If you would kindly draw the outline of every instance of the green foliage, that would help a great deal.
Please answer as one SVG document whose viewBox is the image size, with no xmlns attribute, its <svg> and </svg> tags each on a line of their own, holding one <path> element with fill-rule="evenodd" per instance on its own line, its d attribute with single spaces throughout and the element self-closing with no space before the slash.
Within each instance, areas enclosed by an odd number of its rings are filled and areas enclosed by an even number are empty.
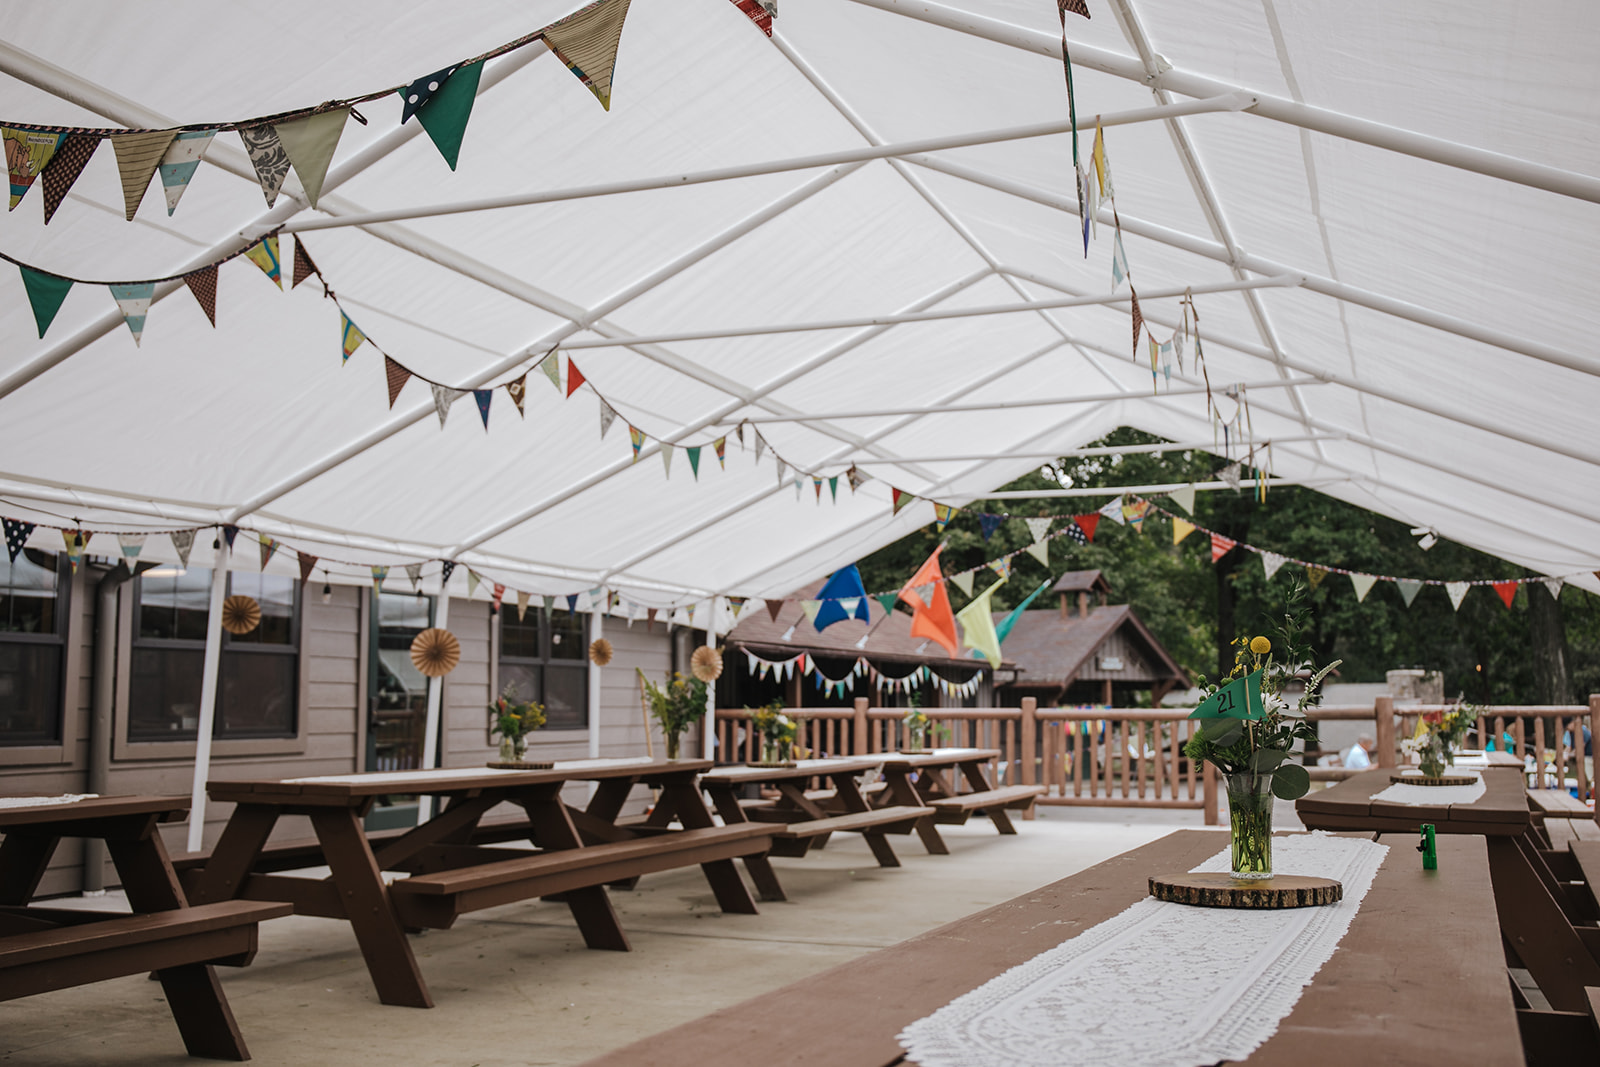
<svg viewBox="0 0 1600 1067">
<path fill-rule="evenodd" d="M 543 727 L 546 722 L 545 706 L 534 701 L 520 702 L 516 701 L 516 686 L 512 684 L 507 686 L 502 694 L 488 709 L 495 722 L 493 732 L 506 739 L 516 742 L 529 733 Z"/>
<path fill-rule="evenodd" d="M 707 685 L 698 679 L 675 673 L 663 687 L 650 681 L 636 668 L 645 690 L 651 713 L 660 726 L 664 735 L 675 736 L 706 715 Z"/>
</svg>

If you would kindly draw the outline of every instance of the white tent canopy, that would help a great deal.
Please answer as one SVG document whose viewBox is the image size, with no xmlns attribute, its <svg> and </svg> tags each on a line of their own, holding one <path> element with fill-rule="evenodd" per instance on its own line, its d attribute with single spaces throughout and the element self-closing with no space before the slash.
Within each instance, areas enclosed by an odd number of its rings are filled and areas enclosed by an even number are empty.
<svg viewBox="0 0 1600 1067">
<path fill-rule="evenodd" d="M 1080 238 L 1057 13 L 1050 0 L 784 0 L 770 40 L 730 0 L 632 0 L 607 110 L 539 43 L 487 62 L 456 172 L 391 97 L 358 105 L 313 210 L 292 173 L 270 211 L 236 133 L 219 133 L 170 219 L 157 182 L 128 224 L 112 148 L 101 147 L 47 227 L 34 189 L 3 221 L 0 253 L 48 272 L 107 281 L 173 276 L 245 247 L 281 224 L 285 276 L 298 235 L 356 323 L 415 374 L 465 389 L 513 380 L 559 343 L 620 416 L 603 440 L 596 393 L 565 395 L 531 372 L 524 418 L 497 389 L 487 431 L 467 393 L 441 429 L 427 383 L 412 380 L 389 409 L 383 356 L 370 344 L 341 364 L 339 312 L 314 280 L 281 293 L 242 257 L 221 267 L 215 329 L 180 282 L 160 284 L 138 348 L 104 285 L 74 285 L 43 341 L 17 270 L 0 268 L 6 350 L 0 357 L 0 514 L 41 523 L 31 543 L 57 550 L 62 524 L 123 531 L 230 522 L 328 560 L 335 579 L 365 579 L 367 566 L 454 559 L 515 590 L 557 596 L 603 586 L 649 606 L 784 593 L 931 520 L 925 500 L 891 515 L 890 487 L 959 505 L 1123 424 L 1179 441 L 1211 441 L 1215 429 L 1193 357 L 1153 388 L 1146 341 L 1133 348 L 1126 283 L 1112 294 L 1112 210 L 1104 204 L 1087 258 Z M 1600 236 L 1600 70 L 1590 56 L 1600 9 L 1586 2 L 1349 4 L 1089 0 L 1092 21 L 1068 15 L 1083 154 L 1102 115 L 1124 245 L 1150 331 L 1165 339 L 1192 289 L 1212 388 L 1244 384 L 1253 441 L 1270 441 L 1273 473 L 1600 592 L 1600 355 L 1593 250 Z M 453 9 L 418 3 L 190 3 L 9 5 L 0 59 L 3 122 L 151 128 L 264 116 L 403 83 L 553 23 L 578 0 L 521 0 Z M 805 475 L 799 487 L 729 435 L 725 472 L 708 446 L 741 422 Z M 854 465 L 873 478 L 854 492 L 813 485 Z M 694 477 L 683 447 L 707 446 Z M 627 426 L 649 435 L 636 462 Z M 657 442 L 678 445 L 667 477 Z M 270 565 L 295 574 L 292 551 Z"/>
</svg>

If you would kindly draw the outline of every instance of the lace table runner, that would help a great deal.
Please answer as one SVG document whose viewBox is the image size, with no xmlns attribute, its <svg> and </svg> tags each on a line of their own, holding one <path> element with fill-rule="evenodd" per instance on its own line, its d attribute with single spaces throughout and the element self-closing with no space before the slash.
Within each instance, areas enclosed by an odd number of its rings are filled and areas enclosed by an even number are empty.
<svg viewBox="0 0 1600 1067">
<path fill-rule="evenodd" d="M 1486 789 L 1480 773 L 1469 770 L 1452 768 L 1452 773 L 1471 774 L 1477 778 L 1471 785 L 1433 786 L 1415 785 L 1404 783 L 1394 784 L 1372 796 L 1371 800 L 1388 802 L 1410 806 L 1429 806 L 1467 804 L 1475 802 L 1485 794 Z"/>
<path fill-rule="evenodd" d="M 55 796 L 0 797 L 0 808 L 22 808 L 57 805 L 77 802 L 86 799 L 98 798 L 98 794 L 64 794 Z"/>
<path fill-rule="evenodd" d="M 912 1063 L 930 1067 L 1192 1067 L 1245 1058 L 1272 1035 L 1346 932 L 1389 847 L 1372 842 L 1313 833 L 1274 841 L 1274 868 L 1281 873 L 1331 877 L 1344 883 L 1343 901 L 1324 907 L 1262 911 L 1192 907 L 1145 898 L 1117 916 L 1023 963 L 906 1028 L 898 1037 Z M 1230 857 L 1226 849 L 1193 870 L 1227 871 Z"/>
</svg>

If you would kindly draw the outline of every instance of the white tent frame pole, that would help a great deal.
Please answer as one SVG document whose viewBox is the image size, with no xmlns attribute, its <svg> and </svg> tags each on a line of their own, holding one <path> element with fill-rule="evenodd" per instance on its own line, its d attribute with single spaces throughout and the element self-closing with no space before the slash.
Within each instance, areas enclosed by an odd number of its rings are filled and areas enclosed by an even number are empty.
<svg viewBox="0 0 1600 1067">
<path fill-rule="evenodd" d="M 632 468 L 636 461 L 623 458 L 586 479 L 528 507 L 470 536 L 456 547 L 462 551 L 469 550 L 522 524 L 612 477 Z M 837 359 L 884 332 L 889 327 L 873 327 L 840 341 L 807 360 L 787 370 L 751 391 L 752 397 L 762 397 Z M 987 269 L 980 269 L 912 303 L 912 309 L 930 306 L 956 295 L 991 275 Z M 667 443 L 672 443 L 715 423 L 747 404 L 744 400 L 736 400 L 721 405 L 709 415 L 686 424 L 672 434 Z M 659 443 L 653 442 L 640 451 L 640 460 L 659 452 Z M 614 567 L 602 576 L 602 581 L 618 574 Z"/>
<path fill-rule="evenodd" d="M 1034 452 L 1005 451 L 986 453 L 951 454 L 905 457 L 905 461 L 925 463 L 973 462 L 1024 458 L 1046 460 L 1152 454 L 1187 451 L 1207 452 L 1225 459 L 1232 459 L 1217 451 L 1218 445 L 1216 441 L 1190 441 L 1142 445 L 1114 446 Z M 1345 440 L 1345 435 L 1337 433 L 1263 437 L 1263 444 L 1305 443 L 1312 441 Z M 839 462 L 851 462 L 858 466 L 890 465 L 896 460 L 871 457 L 847 457 Z"/>
<path fill-rule="evenodd" d="M 1126 232 L 1209 259 L 1266 275 L 1292 274 L 1301 278 L 1303 288 L 1389 315 L 1589 375 L 1600 376 L 1600 360 L 1586 359 L 1550 346 L 1368 290 L 1243 251 L 1232 257 L 1220 243 L 1123 214 L 1120 227 Z M 966 165 L 923 156 L 908 158 L 908 162 L 1077 216 L 1076 201 L 1036 186 L 991 174 Z M 1099 216 L 1102 224 L 1111 225 L 1111 215 L 1103 210 Z"/>
<path fill-rule="evenodd" d="M 975 500 L 1070 499 L 1104 496 L 1112 497 L 1129 494 L 1144 496 L 1167 494 L 1184 489 L 1192 489 L 1199 492 L 1222 491 L 1235 491 L 1241 488 L 1222 481 L 1207 481 L 1100 487 L 1077 487 L 1054 489 L 1003 491 L 956 494 L 944 493 L 939 503 L 950 503 L 963 508 Z M 1352 478 L 1345 475 L 1322 477 L 1292 478 L 1271 477 L 1265 482 L 1268 489 L 1291 486 L 1314 488 L 1332 484 L 1351 482 Z M 1241 480 L 1241 486 L 1252 486 L 1256 483 L 1252 477 Z"/>
<path fill-rule="evenodd" d="M 1071 45 L 1073 65 L 1191 97 L 1208 98 L 1232 92 L 1247 92 L 1258 99 L 1246 112 L 1260 117 L 1573 198 L 1600 203 L 1600 179 L 1318 107 L 1173 68 L 1149 75 L 1140 60 L 1079 41 Z M 1060 38 L 1057 34 L 1045 33 L 926 0 L 852 0 L 856 3 L 1051 58 L 1060 59 Z"/>
<path fill-rule="evenodd" d="M 588 723 L 587 753 L 590 758 L 599 758 L 601 754 L 601 716 L 603 707 L 602 696 L 602 667 L 589 656 L 586 648 L 585 655 L 588 660 L 588 686 L 587 701 Z M 601 591 L 601 604 L 590 613 L 590 645 L 604 636 L 603 621 L 610 603 L 611 591 L 602 584 Z"/>
<path fill-rule="evenodd" d="M 0 72 L 131 128 L 169 128 L 175 124 L 169 118 L 0 40 Z M 0 400 L 125 323 L 120 310 L 114 308 L 0 379 Z M 276 205 L 257 217 L 248 227 L 208 247 L 177 270 L 184 273 L 255 243 L 263 234 L 306 208 L 303 197 L 287 180 Z M 408 123 L 382 135 L 328 171 L 323 186 L 323 198 L 328 195 L 422 133 L 420 124 Z M 548 50 L 541 43 L 501 58 L 484 72 L 477 94 L 481 95 Z M 251 164 L 242 149 L 214 142 L 207 150 L 203 160 L 260 187 Z M 157 284 L 151 298 L 151 305 L 186 287 L 180 279 Z"/>
<path fill-rule="evenodd" d="M 715 760 L 716 698 L 716 682 L 708 682 L 702 734 L 702 759 Z M 709 602 L 708 619 L 706 630 L 705 647 L 715 652 L 717 645 L 717 635 L 716 626 L 720 597 L 713 596 Z"/>
<path fill-rule="evenodd" d="M 1590 464 L 1600 463 L 1600 452 L 1588 452 L 1521 432 L 1509 425 L 1478 418 L 1470 414 L 1453 411 L 1401 391 L 1389 389 L 1303 362 L 1285 354 L 1281 358 L 1284 365 L 1294 370 L 1313 374 L 1326 383 L 1337 385 L 1453 422 Z M 1241 354 L 1269 361 L 1275 360 L 1271 351 L 1257 344 L 1208 329 L 1203 336 Z M 1050 288 L 1069 293 L 1078 291 L 1073 288 L 1032 273 L 1004 267 L 1007 273 L 1014 273 Z M 1175 320 L 1156 308 L 1146 309 L 1142 306 L 1141 310 L 1147 320 L 1176 329 Z"/>
<path fill-rule="evenodd" d="M 1059 121 L 891 143 L 878 143 L 868 147 L 818 153 L 758 163 L 659 176 L 382 211 L 371 211 L 292 221 L 282 228 L 288 234 L 520 207 L 703 184 L 931 152 L 1066 134 L 1072 129 L 1070 123 Z M 1161 120 L 1176 116 L 1239 111 L 1254 105 L 1255 97 L 1239 91 L 1201 100 L 1179 102 L 1101 115 L 1097 119 L 1105 128 Z"/>
<path fill-rule="evenodd" d="M 702 532 L 751 507 L 756 506 L 781 491 L 787 491 L 788 485 L 780 484 L 759 492 L 729 506 L 686 529 L 674 533 L 662 541 L 657 542 L 614 567 L 610 574 L 618 574 Z M 963 382 L 945 393 L 945 397 L 961 396 L 976 388 L 981 388 L 1022 368 L 1069 344 L 1066 340 L 1056 340 L 1032 351 L 1009 364 L 991 371 L 974 382 Z M 875 431 L 869 436 L 868 441 L 880 440 L 915 423 L 921 417 L 913 415 L 900 418 L 890 425 Z M 821 458 L 819 464 L 840 461 L 840 450 Z"/>
<path fill-rule="evenodd" d="M 1048 298 L 1009 304 L 984 305 L 831 320 L 811 321 L 698 330 L 661 334 L 578 340 L 561 344 L 562 351 L 572 351 L 703 340 L 737 338 L 931 322 L 1089 306 L 1127 304 L 1131 298 L 1126 291 L 1101 295 Z M 1250 291 L 1267 288 L 1291 288 L 1299 286 L 1299 279 L 1291 274 L 1189 286 L 1173 286 L 1141 294 L 1142 301 L 1182 297 L 1187 293 L 1202 295 Z"/>
<path fill-rule="evenodd" d="M 230 549 L 225 538 L 219 532 L 217 538 L 218 545 L 213 565 L 204 651 L 194 770 L 192 776 L 190 813 L 187 834 L 187 851 L 193 853 L 202 849 L 206 815 L 206 784 L 209 777 L 220 663 L 223 605 L 226 595 Z"/>
<path fill-rule="evenodd" d="M 1140 393 L 1116 393 L 1087 394 L 1071 397 L 1055 397 L 997 401 L 925 405 L 797 415 L 766 415 L 750 416 L 739 420 L 754 425 L 773 423 L 803 423 L 819 420 L 833 420 L 851 418 L 938 414 L 957 412 L 990 412 L 1034 407 L 1085 404 L 1142 398 Z M 1216 393 L 1229 386 L 1250 390 L 1264 390 L 1328 384 L 1320 378 L 1308 377 L 1284 380 L 1270 379 L 1218 384 L 1208 391 Z M 1204 385 L 1161 390 L 1159 396 L 1205 395 L 1208 390 Z"/>
<path fill-rule="evenodd" d="M 444 677 L 429 677 L 426 700 L 425 731 L 421 764 L 423 769 L 432 769 L 437 765 L 439 754 L 439 738 L 442 715 L 442 693 Z M 441 588 L 435 602 L 432 626 L 441 629 L 448 629 L 450 600 L 448 583 L 441 581 Z M 419 799 L 418 824 L 432 818 L 434 798 L 430 795 L 421 795 Z"/>
<path fill-rule="evenodd" d="M 525 362 L 532 353 L 543 351 L 699 262 L 858 169 L 863 163 L 835 168 L 810 179 L 606 299 L 581 319 L 558 326 L 527 346 L 471 376 L 465 388 L 477 388 L 500 377 Z M 434 414 L 430 400 L 372 430 L 328 456 L 305 467 L 241 504 L 228 520 L 234 522 L 276 500 Z M 439 262 L 444 266 L 474 277 L 471 259 L 456 253 Z"/>
</svg>

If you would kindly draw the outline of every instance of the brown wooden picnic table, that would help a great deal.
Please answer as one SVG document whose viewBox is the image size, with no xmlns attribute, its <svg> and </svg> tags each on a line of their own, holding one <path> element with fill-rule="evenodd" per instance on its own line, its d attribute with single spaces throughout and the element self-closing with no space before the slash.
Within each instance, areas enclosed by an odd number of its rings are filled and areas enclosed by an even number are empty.
<svg viewBox="0 0 1600 1067">
<path fill-rule="evenodd" d="M 461 913 L 537 897 L 558 897 L 568 905 L 589 948 L 628 950 L 629 944 L 603 887 L 657 871 L 699 864 L 724 912 L 754 913 L 757 907 L 731 860 L 767 851 L 771 831 L 760 824 L 717 826 L 695 786 L 696 775 L 712 765 L 704 760 L 601 759 L 558 762 L 552 770 L 446 769 L 264 781 L 211 781 L 207 787 L 213 799 L 237 804 L 210 858 L 185 876 L 195 900 L 246 899 L 289 901 L 297 913 L 350 921 L 382 1003 L 431 1008 L 432 1000 L 404 932 L 409 928 L 448 928 Z M 379 797 L 412 794 L 445 797 L 449 801 L 435 817 L 398 836 L 373 840 L 363 830 L 362 819 Z M 280 816 L 309 815 L 318 839 L 311 856 L 294 849 L 294 866 L 328 865 L 332 875 L 323 879 L 279 875 L 266 841 Z M 528 819 L 512 830 L 533 843 L 538 851 L 484 845 L 479 820 L 502 801 L 521 807 Z M 639 783 L 660 787 L 660 796 L 646 822 L 618 823 L 629 793 Z M 561 788 L 571 780 L 598 783 L 588 806 L 578 809 L 561 802 Z M 408 877 L 386 882 L 383 871 L 407 872 Z"/>
<path fill-rule="evenodd" d="M 0 798 L 0 976 L 0 1001 L 150 971 L 159 981 L 190 1055 L 244 1061 L 250 1057 L 212 964 L 244 966 L 255 956 L 259 921 L 289 914 L 288 906 L 233 901 L 192 907 L 183 894 L 159 833 L 157 824 L 181 818 L 189 809 L 188 798 L 127 796 L 68 799 L 40 804 L 29 798 Z M 60 839 L 67 837 L 104 840 L 133 913 L 29 906 Z"/>
<path fill-rule="evenodd" d="M 592 1060 L 586 1067 L 745 1067 L 878 1067 L 906 1063 L 896 1037 L 904 1027 L 1052 946 L 1113 917 L 1146 895 L 1152 872 L 1189 869 L 1227 846 L 1223 831 L 1181 831 L 998 906 Z M 1495 912 L 1483 840 L 1455 837 L 1441 842 L 1440 871 L 1426 873 L 1414 851 L 1391 847 L 1347 933 L 1273 1036 L 1244 1062 L 1256 1067 L 1345 1067 L 1352 1062 L 1407 1067 L 1472 1064 L 1476 1067 L 1524 1067 L 1517 1017 L 1494 927 Z"/>
<path fill-rule="evenodd" d="M 933 816 L 933 811 L 917 802 L 873 808 L 862 792 L 857 777 L 877 772 L 881 762 L 878 756 L 797 760 L 794 767 L 722 766 L 701 775 L 700 786 L 709 794 L 718 813 L 728 825 L 755 823 L 767 826 L 772 834 L 771 855 L 798 857 L 823 844 L 832 832 L 861 832 L 881 867 L 895 867 L 901 865 L 885 834 L 905 834 Z M 788 899 L 766 856 L 750 855 L 743 859 L 764 900 Z M 747 809 L 740 801 L 740 790 L 749 785 L 773 786 L 780 795 L 775 803 Z M 833 787 L 827 798 L 808 794 L 807 785 L 814 779 L 826 779 Z"/>
<path fill-rule="evenodd" d="M 1016 830 L 1006 810 L 1028 811 L 1046 790 L 1043 786 L 1018 785 L 997 787 L 988 780 L 986 766 L 1001 756 L 999 749 L 969 748 L 940 748 L 917 752 L 882 753 L 882 771 L 887 788 L 879 794 L 881 803 L 929 806 L 936 812 L 933 819 L 918 823 L 917 830 L 930 854 L 948 854 L 948 850 L 934 823 L 962 825 L 976 812 L 984 811 L 999 834 L 1016 834 Z M 969 789 L 959 791 L 963 779 Z"/>
</svg>

